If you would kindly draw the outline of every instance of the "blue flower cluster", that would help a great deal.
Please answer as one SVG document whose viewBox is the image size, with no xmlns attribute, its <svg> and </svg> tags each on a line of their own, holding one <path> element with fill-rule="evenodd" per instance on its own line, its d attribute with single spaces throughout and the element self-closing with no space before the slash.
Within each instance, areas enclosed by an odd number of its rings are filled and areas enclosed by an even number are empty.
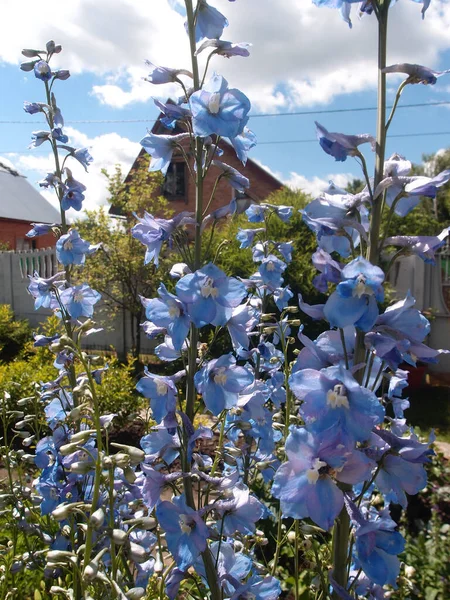
<svg viewBox="0 0 450 600">
<path fill-rule="evenodd" d="M 389 158 L 375 180 L 370 180 L 360 146 L 368 142 L 374 150 L 377 142 L 371 135 L 332 133 L 316 123 L 320 147 L 339 162 L 354 157 L 361 163 L 367 187 L 356 195 L 332 185 L 301 211 L 303 220 L 318 239 L 312 261 L 318 272 L 313 284 L 328 296 L 325 303 L 311 306 L 295 296 L 285 281 L 295 242 L 270 239 L 272 218 L 288 224 L 294 213 L 292 206 L 255 202 L 237 195 L 229 204 L 207 214 L 210 204 L 202 205 L 201 188 L 209 169 L 240 193 L 250 187 L 250 180 L 220 160 L 222 138 L 231 144 L 243 165 L 256 140 L 248 125 L 250 106 L 248 98 L 215 72 L 207 81 L 208 66 L 213 57 L 248 57 L 250 44 L 220 40 L 228 19 L 205 0 L 186 0 L 186 29 L 192 46 L 190 70 L 157 66 L 147 60 L 150 84 L 178 84 L 182 96 L 174 103 L 155 100 L 172 135 L 148 134 L 141 143 L 151 156 L 150 169 L 166 173 L 175 150 L 184 156 L 199 195 L 196 214 L 183 212 L 167 220 L 144 212 L 130 233 L 146 247 L 145 262 L 158 266 L 161 253 L 176 249 L 183 260 L 172 267 L 173 285 L 160 283 L 156 298 L 141 298 L 147 321 L 142 325 L 149 338 L 158 339 L 154 355 L 180 369 L 170 375 L 145 369 L 135 388 L 148 400 L 152 418 L 138 447 L 109 442 L 109 434 L 116 414 L 100 414 L 97 392 L 106 368 L 81 348 L 82 339 L 96 332 L 92 319 L 100 294 L 78 279 L 87 258 L 98 249 L 66 225 L 65 210 L 81 210 L 86 186 L 75 180 L 65 161 L 72 157 L 86 168 L 92 159 L 87 150 L 70 147 L 52 88 L 55 81 L 68 79 L 69 71 L 53 71 L 49 62 L 62 48 L 50 41 L 44 50 L 24 49 L 28 61 L 21 66 L 43 82 L 47 102 L 25 103 L 27 114 L 43 113 L 49 130 L 34 132 L 32 147 L 48 142 L 57 157 L 64 150 L 67 157 L 39 185 L 55 189 L 61 208 L 61 225 L 35 223 L 28 236 L 57 233 L 56 255 L 62 271 L 47 279 L 35 272 L 28 288 L 37 308 L 51 309 L 61 318 L 62 334 L 35 336 L 35 347 L 47 346 L 54 354 L 58 377 L 35 385 L 46 422 L 28 431 L 33 415 L 12 411 L 23 445 L 35 451 L 19 458 L 35 468 L 32 501 L 18 501 L 14 491 L 1 497 L 2 506 L 10 506 L 22 532 L 35 536 L 46 551 L 33 549 L 14 560 L 12 572 L 40 567 L 46 580 L 65 582 L 66 588 L 51 586 L 51 593 L 74 599 L 104 597 L 138 600 L 145 597 L 150 577 L 171 600 L 189 593 L 218 600 L 275 600 L 282 595 L 278 564 L 283 544 L 291 544 L 288 551 L 296 555 L 304 530 L 315 545 L 334 527 L 335 555 L 345 555 L 344 563 L 334 560 L 330 574 L 319 564 L 323 598 L 329 595 L 328 583 L 342 597 L 384 597 L 383 586 L 396 587 L 404 541 L 388 511 L 391 501 L 406 507 L 407 495 L 416 494 L 427 484 L 425 467 L 434 451 L 409 430 L 403 412 L 410 406 L 402 391 L 408 386 L 404 363 L 435 362 L 440 352 L 424 344 L 430 325 L 409 294 L 383 310 L 385 275 L 376 258 L 382 248 L 394 246 L 430 262 L 449 234 L 450 227 L 437 236 L 396 236 L 373 240 L 373 222 L 380 197 L 389 214 L 406 215 L 426 196 L 433 197 L 450 178 L 449 170 L 433 178 L 410 176 L 411 163 L 397 154 Z M 255 271 L 246 280 L 230 276 L 218 267 L 201 244 L 202 233 L 230 214 L 249 219 L 236 236 L 241 248 L 251 252 Z M 384 70 L 407 74 L 407 83 L 435 83 L 440 73 L 407 63 Z M 276 555 L 268 566 L 260 565 L 267 524 L 275 524 Z M 301 311 L 324 324 L 324 330 L 315 340 L 308 338 L 298 317 Z M 351 0 L 314 0 L 315 4 L 338 8 L 349 23 Z M 379 12 L 378 2 L 365 1 L 359 6 L 363 13 Z M 198 54 L 210 51 L 202 79 L 199 75 Z M 375 493 L 380 511 L 370 501 Z M 193 242 L 185 227 L 194 228 Z M 43 518 L 37 526 L 36 507 Z"/>
</svg>

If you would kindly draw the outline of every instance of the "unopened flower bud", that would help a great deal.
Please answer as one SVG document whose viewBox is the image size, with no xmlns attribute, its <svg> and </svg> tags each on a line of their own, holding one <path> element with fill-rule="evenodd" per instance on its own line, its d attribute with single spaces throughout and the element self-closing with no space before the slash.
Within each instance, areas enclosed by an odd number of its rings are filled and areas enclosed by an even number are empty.
<svg viewBox="0 0 450 600">
<path fill-rule="evenodd" d="M 113 541 L 116 545 L 121 546 L 126 543 L 127 537 L 128 537 L 126 532 L 122 530 L 118 529 L 113 529 L 112 534 L 111 532 L 111 537 Z"/>
<path fill-rule="evenodd" d="M 121 468 L 125 468 L 129 466 L 130 464 L 130 457 L 126 454 L 122 452 L 120 452 L 111 457 L 113 458 L 116 465 Z"/>
<path fill-rule="evenodd" d="M 137 447 L 120 444 L 115 443 L 111 443 L 110 445 L 121 450 L 130 457 L 131 464 L 136 465 L 143 461 L 145 458 L 145 452 Z"/>
<path fill-rule="evenodd" d="M 140 545 L 130 541 L 130 545 L 129 552 L 132 559 L 139 564 L 143 563 L 144 562 L 148 559 L 148 555 L 145 549 L 141 546 Z"/>
<path fill-rule="evenodd" d="M 416 571 L 416 569 L 412 566 L 405 566 L 405 573 L 406 577 L 410 579 L 411 578 L 415 575 Z"/>
<path fill-rule="evenodd" d="M 98 529 L 103 525 L 105 517 L 105 514 L 102 508 L 100 508 L 93 512 L 90 517 L 89 520 L 94 529 Z"/>
<path fill-rule="evenodd" d="M 96 577 L 98 573 L 98 565 L 93 561 L 91 561 L 85 568 L 83 572 L 83 580 L 87 582 L 89 582 L 93 581 Z"/>
<path fill-rule="evenodd" d="M 297 326 L 297 327 L 301 325 L 301 320 L 299 319 L 294 319 L 288 322 L 292 326 Z"/>
<path fill-rule="evenodd" d="M 139 600 L 145 596 L 145 589 L 141 587 L 136 587 L 131 589 L 125 594 L 127 599 L 130 600 Z"/>
<path fill-rule="evenodd" d="M 126 480 L 130 483 L 133 484 L 136 480 L 137 477 L 135 473 L 132 468 L 128 466 L 128 467 L 123 468 L 124 475 Z"/>
<path fill-rule="evenodd" d="M 82 443 L 88 440 L 92 435 L 96 434 L 96 430 L 94 429 L 87 429 L 89 430 L 84 430 L 79 432 L 72 435 L 70 439 L 71 442 L 75 442 Z"/>
<path fill-rule="evenodd" d="M 93 463 L 89 461 L 78 461 L 73 463 L 70 467 L 70 471 L 74 473 L 84 475 L 91 471 L 94 467 Z"/>
</svg>

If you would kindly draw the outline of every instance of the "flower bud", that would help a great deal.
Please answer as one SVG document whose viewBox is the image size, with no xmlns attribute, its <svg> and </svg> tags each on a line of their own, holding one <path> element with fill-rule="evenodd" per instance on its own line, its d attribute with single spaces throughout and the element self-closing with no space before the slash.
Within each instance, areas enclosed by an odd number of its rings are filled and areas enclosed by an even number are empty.
<svg viewBox="0 0 450 600">
<path fill-rule="evenodd" d="M 113 529 L 111 534 L 111 538 L 116 545 L 121 546 L 126 543 L 127 537 L 128 537 L 126 532 L 122 530 L 118 529 Z"/>
<path fill-rule="evenodd" d="M 130 484 L 133 484 L 136 480 L 137 477 L 135 473 L 131 467 L 125 467 L 123 470 L 125 478 Z"/>
<path fill-rule="evenodd" d="M 73 552 L 61 550 L 50 550 L 46 556 L 47 561 L 54 562 L 67 562 L 72 558 L 76 558 L 76 556 Z"/>
<path fill-rule="evenodd" d="M 90 517 L 89 520 L 94 529 L 98 529 L 103 525 L 105 518 L 105 514 L 102 508 L 100 508 L 93 512 Z"/>
<path fill-rule="evenodd" d="M 70 471 L 74 473 L 84 475 L 93 470 L 95 464 L 90 461 L 78 461 L 73 463 L 70 467 Z"/>
<path fill-rule="evenodd" d="M 39 52 L 44 52 L 34 49 L 23 49 L 22 51 L 22 55 L 28 58 L 32 58 L 37 57 L 39 56 Z"/>
<path fill-rule="evenodd" d="M 163 573 L 162 572 L 164 568 L 163 562 L 162 562 L 159 554 L 158 554 L 155 561 L 154 566 L 154 572 L 157 574 Z"/>
<path fill-rule="evenodd" d="M 145 596 L 145 589 L 141 587 L 136 587 L 131 589 L 125 594 L 127 599 L 130 600 L 139 600 Z"/>
<path fill-rule="evenodd" d="M 98 564 L 97 564 L 93 561 L 91 561 L 84 569 L 83 574 L 82 576 L 84 581 L 89 582 L 93 581 L 96 577 L 98 572 Z"/>
<path fill-rule="evenodd" d="M 412 566 L 405 566 L 405 573 L 406 577 L 410 579 L 411 578 L 415 575 L 416 571 L 416 569 Z"/>
<path fill-rule="evenodd" d="M 84 504 L 81 502 L 76 502 L 69 504 L 62 504 L 52 511 L 52 516 L 58 521 L 62 521 L 68 518 L 72 511 Z"/>
<path fill-rule="evenodd" d="M 82 443 L 86 441 L 90 438 L 90 436 L 96 433 L 96 429 L 87 429 L 89 430 L 84 430 L 79 432 L 72 435 L 70 439 L 71 442 L 75 442 Z"/>
<path fill-rule="evenodd" d="M 125 468 L 129 466 L 130 464 L 130 458 L 127 454 L 119 452 L 111 458 L 114 458 L 114 461 L 117 466 L 121 468 Z"/>
<path fill-rule="evenodd" d="M 145 549 L 141 546 L 140 545 L 133 542 L 130 542 L 130 546 L 129 550 L 130 556 L 135 562 L 139 564 L 144 563 L 148 559 L 148 555 Z"/>
<path fill-rule="evenodd" d="M 115 448 L 117 448 L 121 450 L 130 457 L 131 463 L 133 465 L 137 465 L 145 459 L 145 452 L 137 447 L 131 446 L 115 443 L 111 443 L 110 445 Z"/>
</svg>

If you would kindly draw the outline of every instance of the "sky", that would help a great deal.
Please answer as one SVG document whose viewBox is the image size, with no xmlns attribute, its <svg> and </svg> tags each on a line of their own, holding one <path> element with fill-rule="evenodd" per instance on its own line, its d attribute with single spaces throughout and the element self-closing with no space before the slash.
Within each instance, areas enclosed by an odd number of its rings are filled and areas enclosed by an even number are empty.
<svg viewBox="0 0 450 600">
<path fill-rule="evenodd" d="M 57 83 L 54 89 L 72 146 L 88 146 L 95 160 L 87 174 L 76 164 L 72 172 L 87 186 L 85 206 L 91 209 L 106 203 L 107 190 L 102 168 L 112 172 L 118 163 L 125 174 L 140 150 L 140 141 L 158 114 L 151 97 L 163 99 L 180 92 L 172 86 L 155 86 L 145 81 L 148 70 L 144 61 L 173 68 L 189 68 L 188 42 L 184 29 L 183 0 L 43 0 L 2 0 L 0 18 L 0 160 L 14 166 L 34 185 L 53 167 L 46 145 L 29 151 L 30 132 L 44 128 L 38 115 L 30 116 L 23 112 L 23 101 L 43 101 L 43 83 L 19 69 L 22 48 L 42 48 L 50 38 L 64 46 L 53 65 L 71 70 L 71 78 Z M 210 0 L 230 21 L 221 39 L 252 44 L 250 58 L 213 58 L 209 72 L 217 71 L 249 97 L 252 103 L 250 127 L 256 134 L 259 142 L 249 155 L 288 185 L 316 195 L 332 179 L 340 186 L 361 175 L 354 158 L 339 164 L 323 152 L 315 140 L 314 120 L 318 120 L 330 131 L 374 134 L 376 113 L 372 108 L 376 106 L 376 61 L 377 33 L 375 16 L 359 18 L 354 7 L 352 30 L 342 21 L 337 10 L 315 7 L 310 0 Z M 399 104 L 431 104 L 418 108 L 400 108 L 390 130 L 387 153 L 397 152 L 418 163 L 422 156 L 450 146 L 450 73 L 441 77 L 435 86 L 408 85 Z M 403 62 L 419 63 L 440 71 L 450 67 L 450 0 L 432 0 L 425 19 L 421 20 L 421 4 L 407 0 L 400 0 L 390 9 L 388 64 Z M 402 76 L 389 75 L 388 97 L 391 104 Z M 369 145 L 363 146 L 370 166 L 373 162 Z M 441 106 L 431 105 L 437 102 L 449 102 Z"/>
</svg>

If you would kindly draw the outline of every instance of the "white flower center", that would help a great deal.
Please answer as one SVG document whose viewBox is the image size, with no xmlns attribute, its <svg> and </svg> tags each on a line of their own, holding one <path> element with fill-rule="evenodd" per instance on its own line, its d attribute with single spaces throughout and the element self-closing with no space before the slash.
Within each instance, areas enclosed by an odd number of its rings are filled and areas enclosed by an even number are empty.
<svg viewBox="0 0 450 600">
<path fill-rule="evenodd" d="M 327 466 L 327 463 L 326 463 L 318 458 L 316 458 L 313 463 L 312 468 L 307 470 L 306 472 L 306 476 L 310 484 L 316 484 L 316 483 L 319 478 L 320 474 L 319 472 L 321 468 Z"/>
<path fill-rule="evenodd" d="M 157 392 L 158 396 L 162 396 L 166 395 L 168 391 L 168 387 L 166 383 L 165 382 L 160 380 L 156 380 L 156 384 Z"/>
<path fill-rule="evenodd" d="M 275 266 L 274 262 L 270 260 L 267 264 L 267 270 L 271 272 L 275 270 Z"/>
<path fill-rule="evenodd" d="M 175 301 L 174 302 L 173 300 L 168 302 L 168 310 L 170 318 L 174 319 L 180 317 L 180 310 Z"/>
<path fill-rule="evenodd" d="M 67 240 L 64 244 L 64 249 L 67 250 L 71 250 L 73 249 L 73 245 L 71 241 L 69 240 Z"/>
<path fill-rule="evenodd" d="M 207 278 L 205 282 L 201 288 L 201 294 L 203 298 L 207 298 L 210 297 L 215 298 L 217 297 L 219 293 L 218 289 L 214 287 L 214 283 L 213 279 L 209 278 Z"/>
<path fill-rule="evenodd" d="M 53 500 L 57 500 L 59 496 L 55 488 L 51 488 L 50 493 L 50 498 Z"/>
<path fill-rule="evenodd" d="M 190 518 L 186 515 L 182 514 L 179 517 L 179 522 L 180 528 L 183 533 L 190 534 L 192 530 L 192 526 L 189 524 L 192 522 Z"/>
<path fill-rule="evenodd" d="M 357 284 L 353 290 L 353 296 L 359 298 L 363 295 L 373 295 L 374 291 L 371 287 L 366 285 L 366 279 L 363 275 L 359 275 L 357 279 Z"/>
<path fill-rule="evenodd" d="M 84 298 L 83 293 L 80 291 L 75 291 L 73 295 L 73 301 L 76 302 L 82 302 Z"/>
<path fill-rule="evenodd" d="M 327 394 L 327 405 L 334 409 L 342 407 L 348 409 L 350 408 L 348 398 L 346 395 L 346 388 L 341 384 L 337 384 L 333 390 L 329 390 Z"/>
<path fill-rule="evenodd" d="M 214 382 L 219 385 L 223 385 L 226 383 L 227 379 L 226 371 L 226 367 L 220 367 L 216 372 L 214 376 Z"/>
<path fill-rule="evenodd" d="M 220 107 L 220 99 L 221 101 L 220 93 L 216 92 L 216 93 L 211 94 L 211 96 L 208 103 L 208 109 L 210 113 L 215 115 L 219 113 Z"/>
</svg>

